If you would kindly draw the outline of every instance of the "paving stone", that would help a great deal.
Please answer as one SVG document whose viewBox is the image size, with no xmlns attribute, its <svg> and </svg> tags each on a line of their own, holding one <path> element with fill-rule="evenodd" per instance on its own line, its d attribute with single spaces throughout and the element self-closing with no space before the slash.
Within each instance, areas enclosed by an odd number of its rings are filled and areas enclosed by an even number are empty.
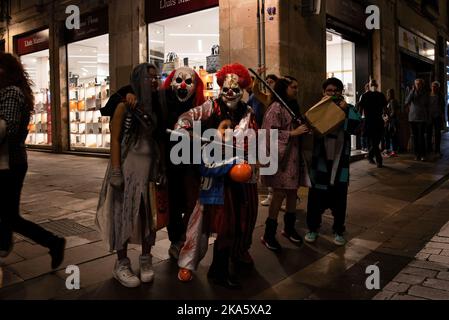
<svg viewBox="0 0 449 320">
<path fill-rule="evenodd" d="M 445 266 L 438 263 L 427 261 L 414 261 L 409 264 L 410 267 L 420 268 L 438 271 L 448 271 L 449 269 L 449 268 Z"/>
<path fill-rule="evenodd" d="M 430 287 L 436 289 L 444 290 L 449 292 L 449 281 L 445 280 L 437 279 L 427 279 L 423 284 L 423 286 Z"/>
<path fill-rule="evenodd" d="M 2 300 L 1 297 L 1 289 L 23 282 L 24 280 L 19 277 L 15 274 L 6 268 L 2 267 L 0 267 L 0 300 Z"/>
<path fill-rule="evenodd" d="M 47 255 L 49 250 L 46 248 L 39 245 L 34 245 L 25 241 L 15 244 L 14 248 L 13 249 L 15 253 L 22 257 L 26 259 L 31 259 L 42 256 Z"/>
<path fill-rule="evenodd" d="M 397 293 L 406 293 L 408 289 L 409 289 L 411 285 L 406 283 L 391 282 L 383 289 L 385 290 Z"/>
<path fill-rule="evenodd" d="M 440 249 L 436 249 L 427 248 L 423 249 L 420 253 L 421 253 L 433 255 L 438 255 L 444 250 Z"/>
<path fill-rule="evenodd" d="M 429 242 L 426 246 L 426 248 L 432 249 L 436 249 L 449 250 L 449 243 L 430 242 Z"/>
<path fill-rule="evenodd" d="M 429 261 L 433 262 L 437 262 L 442 264 L 448 267 L 449 267 L 449 257 L 445 256 L 436 255 L 432 255 L 429 257 Z"/>
<path fill-rule="evenodd" d="M 430 254 L 420 253 L 418 253 L 415 257 L 417 260 L 422 261 L 427 261 L 430 256 Z"/>
<path fill-rule="evenodd" d="M 404 283 L 412 285 L 415 285 L 423 283 L 423 281 L 427 278 L 423 276 L 414 275 L 410 275 L 401 273 L 396 277 L 392 280 L 399 283 Z"/>
<path fill-rule="evenodd" d="M 0 258 L 0 266 L 7 266 L 24 260 L 24 258 L 20 256 L 13 252 L 12 252 L 5 258 Z"/>
<path fill-rule="evenodd" d="M 437 274 L 439 272 L 426 269 L 416 268 L 411 267 L 407 267 L 407 268 L 400 272 L 403 273 L 412 275 L 423 276 L 429 278 L 434 278 Z"/>
<path fill-rule="evenodd" d="M 437 276 L 438 279 L 445 280 L 449 281 L 449 272 L 440 272 Z"/>
<path fill-rule="evenodd" d="M 417 300 L 415 301 L 423 300 L 427 300 L 423 298 L 414 297 L 414 296 L 400 294 L 396 294 L 390 299 L 393 300 L 399 300 L 412 301 Z"/>
<path fill-rule="evenodd" d="M 449 292 L 447 291 L 420 286 L 414 286 L 408 291 L 409 295 L 432 300 L 449 300 Z"/>
<path fill-rule="evenodd" d="M 445 256 L 449 256 L 449 250 L 443 250 L 439 255 Z"/>
<path fill-rule="evenodd" d="M 383 291 L 376 295 L 373 299 L 374 300 L 389 300 L 397 293 L 391 291 L 383 290 Z"/>
</svg>

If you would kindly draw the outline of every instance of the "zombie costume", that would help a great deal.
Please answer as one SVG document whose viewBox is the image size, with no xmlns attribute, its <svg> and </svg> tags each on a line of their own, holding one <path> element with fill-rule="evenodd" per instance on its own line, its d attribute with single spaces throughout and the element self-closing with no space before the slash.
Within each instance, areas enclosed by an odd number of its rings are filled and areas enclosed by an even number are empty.
<svg viewBox="0 0 449 320">
<path fill-rule="evenodd" d="M 184 240 L 188 220 L 198 197 L 198 191 L 200 182 L 199 171 L 197 167 L 190 165 L 186 165 L 174 166 L 170 160 L 170 152 L 172 144 L 169 135 L 165 134 L 165 129 L 173 129 L 180 115 L 197 106 L 205 103 L 204 92 L 204 85 L 199 75 L 192 68 L 182 67 L 174 71 L 170 74 L 157 94 L 153 96 L 153 105 L 158 104 L 162 110 L 158 128 L 162 129 L 160 139 L 162 145 L 167 172 L 169 207 L 169 223 L 167 227 L 170 241 L 179 248 Z M 104 109 L 108 113 L 115 108 L 120 102 L 124 102 L 127 94 L 136 94 L 131 86 L 126 86 L 113 95 Z"/>
<path fill-rule="evenodd" d="M 229 262 L 230 257 L 239 260 L 251 260 L 248 253 L 252 240 L 252 236 L 257 216 L 258 203 L 257 192 L 257 172 L 253 169 L 253 177 L 249 183 L 235 183 L 226 174 L 228 168 L 222 169 L 219 163 L 215 169 L 205 170 L 203 165 L 201 192 L 201 196 L 190 219 L 186 235 L 186 242 L 180 254 L 178 264 L 182 271 L 185 270 L 194 271 L 207 251 L 208 241 L 210 233 L 217 233 L 217 238 L 214 248 L 214 258 L 208 275 L 220 284 L 230 285 Z M 247 143 L 240 137 L 247 136 L 249 140 L 256 139 L 254 131 L 257 127 L 252 109 L 242 102 L 243 91 L 251 82 L 247 69 L 237 64 L 224 67 L 217 75 L 218 83 L 222 89 L 219 99 L 207 102 L 200 106 L 191 110 L 180 117 L 175 129 L 192 129 L 194 121 L 201 121 L 204 130 L 209 129 L 217 129 L 223 121 L 230 121 L 237 148 L 247 149 Z M 204 196 L 205 192 L 212 192 L 211 188 L 218 191 L 222 200 L 214 203 L 209 203 L 210 198 Z"/>
<path fill-rule="evenodd" d="M 158 119 L 152 105 L 152 94 L 147 82 L 141 79 L 147 78 L 149 64 L 143 64 L 134 70 L 132 77 L 132 87 L 137 96 L 139 103 L 137 109 L 126 113 L 121 133 L 121 170 L 124 182 L 123 188 L 116 188 L 111 185 L 113 169 L 110 161 L 103 184 L 97 209 L 96 224 L 100 231 L 111 252 L 123 250 L 126 243 L 141 244 L 145 239 L 154 245 L 157 228 L 157 220 L 156 213 L 152 208 L 153 204 L 150 200 L 150 188 L 154 188 L 156 183 L 160 181 L 160 175 L 164 170 L 158 145 L 155 136 Z"/>
</svg>

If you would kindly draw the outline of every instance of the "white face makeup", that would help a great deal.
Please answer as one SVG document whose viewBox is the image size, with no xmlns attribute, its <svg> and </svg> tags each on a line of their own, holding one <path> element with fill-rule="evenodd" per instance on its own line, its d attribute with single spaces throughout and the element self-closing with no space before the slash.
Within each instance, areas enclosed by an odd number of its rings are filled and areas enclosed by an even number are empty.
<svg viewBox="0 0 449 320">
<path fill-rule="evenodd" d="M 193 96 L 195 92 L 195 74 L 192 69 L 183 67 L 176 70 L 173 80 L 171 84 L 172 88 L 175 92 L 177 97 L 180 102 L 185 102 L 189 100 Z"/>
<path fill-rule="evenodd" d="M 234 110 L 237 108 L 238 104 L 243 97 L 244 92 L 243 91 L 239 84 L 239 77 L 235 74 L 228 74 L 224 82 L 221 94 L 223 100 L 230 109 Z"/>
</svg>

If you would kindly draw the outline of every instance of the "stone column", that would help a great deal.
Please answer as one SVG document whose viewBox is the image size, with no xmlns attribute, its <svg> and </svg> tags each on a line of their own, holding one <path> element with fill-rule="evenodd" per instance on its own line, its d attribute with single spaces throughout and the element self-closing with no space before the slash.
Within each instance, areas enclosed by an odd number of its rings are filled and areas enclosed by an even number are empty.
<svg viewBox="0 0 449 320">
<path fill-rule="evenodd" d="M 113 92 L 125 85 L 129 84 L 129 77 L 134 67 L 138 64 L 147 61 L 147 46 L 147 27 L 145 23 L 145 0 L 133 0 L 127 1 L 109 0 L 109 31 L 110 53 L 110 63 L 111 91 Z"/>
</svg>

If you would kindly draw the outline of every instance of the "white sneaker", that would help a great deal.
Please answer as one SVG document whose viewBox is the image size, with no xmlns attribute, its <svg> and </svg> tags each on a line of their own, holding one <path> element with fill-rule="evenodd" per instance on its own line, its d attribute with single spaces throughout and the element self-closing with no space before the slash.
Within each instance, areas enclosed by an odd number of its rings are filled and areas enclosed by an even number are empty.
<svg viewBox="0 0 449 320">
<path fill-rule="evenodd" d="M 129 259 L 127 258 L 120 261 L 117 261 L 115 267 L 113 271 L 113 277 L 118 281 L 124 286 L 128 288 L 134 288 L 140 286 L 141 282 L 137 276 L 134 273 L 131 268 L 131 264 Z"/>
<path fill-rule="evenodd" d="M 175 260 L 179 260 L 179 255 L 181 250 L 183 246 L 183 243 L 181 242 L 177 242 L 175 243 L 171 243 L 171 245 L 168 251 L 170 257 Z"/>
<path fill-rule="evenodd" d="M 264 206 L 269 206 L 271 205 L 272 197 L 274 197 L 270 194 L 269 194 L 266 199 L 261 202 L 261 205 Z"/>
<path fill-rule="evenodd" d="M 149 256 L 140 256 L 140 279 L 142 283 L 149 283 L 153 282 L 154 278 L 154 271 L 152 265 L 152 257 L 151 255 Z"/>
</svg>

